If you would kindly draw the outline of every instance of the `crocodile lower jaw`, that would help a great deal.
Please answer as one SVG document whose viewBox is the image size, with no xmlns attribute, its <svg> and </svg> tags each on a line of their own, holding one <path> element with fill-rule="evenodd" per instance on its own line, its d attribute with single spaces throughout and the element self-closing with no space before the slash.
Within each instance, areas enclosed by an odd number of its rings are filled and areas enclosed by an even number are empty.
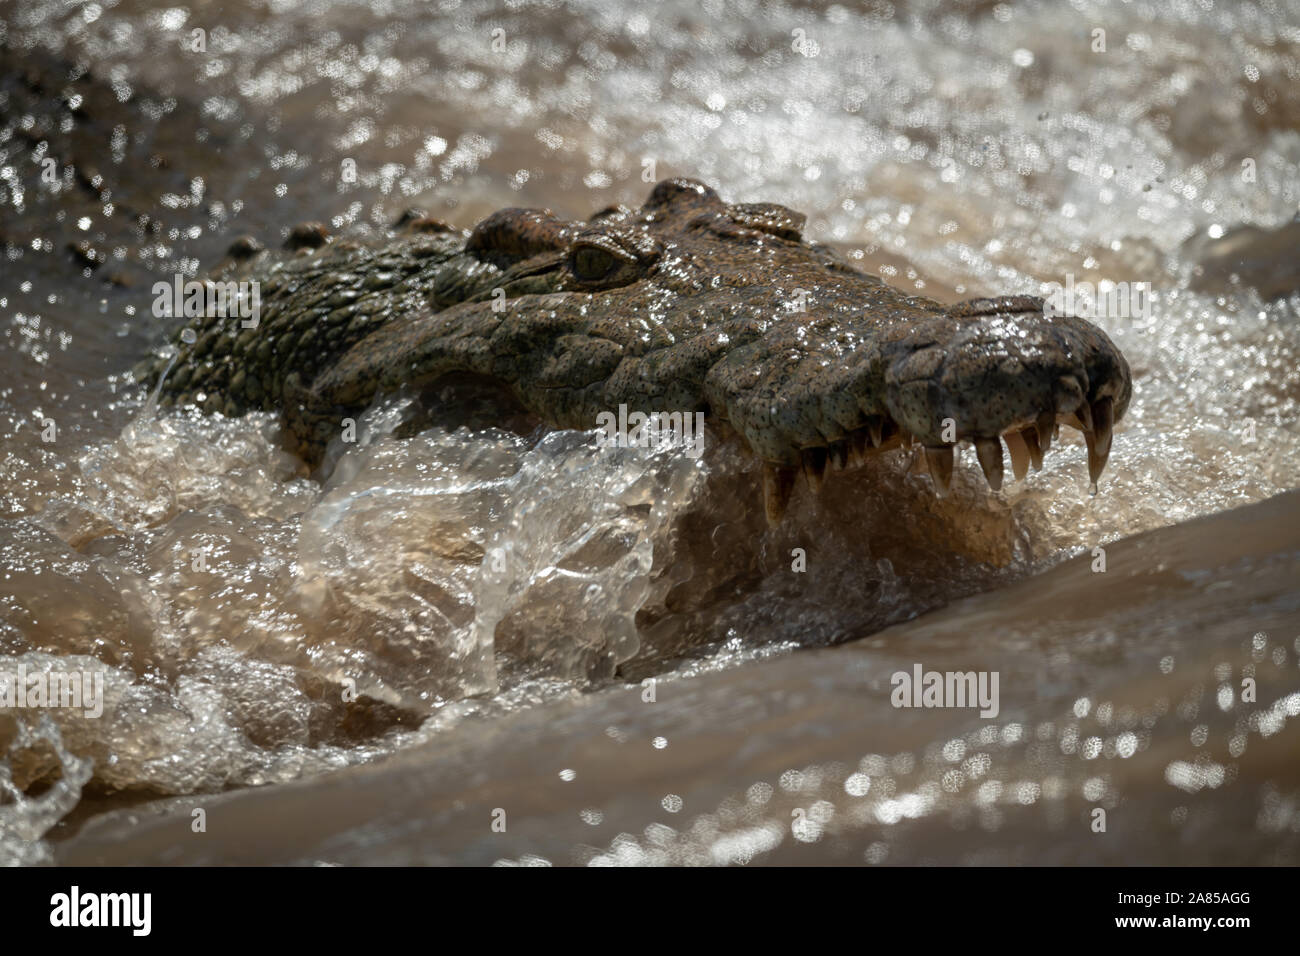
<svg viewBox="0 0 1300 956">
<path fill-rule="evenodd" d="M 1031 469 L 1039 471 L 1062 423 L 1083 433 L 1087 449 L 1089 476 L 1094 491 L 1108 460 L 1111 448 L 1114 419 L 1112 401 L 1108 396 L 1091 404 L 1083 403 L 1071 414 L 1042 413 L 1035 422 L 1019 422 L 1004 430 L 999 437 L 975 437 L 937 446 L 923 445 L 924 459 L 937 496 L 946 496 L 950 490 L 958 446 L 965 440 L 974 446 L 983 476 L 994 491 L 1001 490 L 1004 479 L 1004 442 L 1015 480 L 1023 480 Z M 912 435 L 883 416 L 843 440 L 801 450 L 801 468 L 765 461 L 763 469 L 764 508 L 770 527 L 780 525 L 793 494 L 797 474 L 801 471 L 810 492 L 820 494 L 828 470 L 839 471 L 863 465 L 868 455 L 900 448 L 911 448 L 916 442 Z"/>
</svg>

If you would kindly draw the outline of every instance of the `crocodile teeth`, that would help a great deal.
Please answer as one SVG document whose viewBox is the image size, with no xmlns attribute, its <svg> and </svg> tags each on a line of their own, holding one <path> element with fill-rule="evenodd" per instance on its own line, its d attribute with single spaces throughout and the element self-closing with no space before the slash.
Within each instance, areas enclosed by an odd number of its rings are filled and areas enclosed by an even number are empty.
<svg viewBox="0 0 1300 956">
<path fill-rule="evenodd" d="M 1113 422 L 1113 405 L 1111 399 L 1105 398 L 1096 402 L 1090 411 L 1089 419 L 1095 428 L 1083 432 L 1087 448 L 1090 480 L 1094 489 L 1106 465 L 1110 451 Z"/>
<path fill-rule="evenodd" d="M 1113 402 L 1111 398 L 1107 397 L 1099 400 L 1092 405 L 1091 412 L 1098 450 L 1104 455 L 1108 455 L 1110 449 L 1113 426 Z"/>
<path fill-rule="evenodd" d="M 1051 443 L 1057 432 L 1055 414 L 1051 412 L 1043 412 L 1038 417 L 1034 427 L 1037 433 L 1038 441 L 1037 446 L 1040 452 L 1039 459 L 1035 464 L 1035 471 L 1041 467 L 1041 457 L 1050 450 Z"/>
<path fill-rule="evenodd" d="M 1039 441 L 1039 432 L 1033 427 L 1021 430 L 1020 435 L 1026 446 L 1032 466 L 1035 471 L 1041 470 L 1043 459 L 1043 454 Z"/>
<path fill-rule="evenodd" d="M 802 465 L 804 475 L 810 489 L 815 493 L 820 493 L 822 485 L 824 480 L 827 462 L 827 450 L 823 448 L 809 448 L 802 451 Z"/>
<path fill-rule="evenodd" d="M 937 493 L 941 498 L 949 492 L 954 465 L 954 448 L 950 445 L 937 447 L 925 446 L 925 454 L 927 465 Z"/>
<path fill-rule="evenodd" d="M 850 459 L 857 467 L 865 463 L 871 450 L 874 446 L 870 437 L 865 431 L 860 430 L 850 435 Z"/>
<path fill-rule="evenodd" d="M 1086 401 L 1081 403 L 1075 410 L 1074 415 L 1080 429 L 1086 433 L 1094 431 L 1094 425 L 1090 407 Z"/>
<path fill-rule="evenodd" d="M 765 461 L 763 472 L 763 480 L 765 511 L 769 526 L 775 528 L 780 524 L 789 503 L 793 489 L 796 472 L 794 468 Z"/>
<path fill-rule="evenodd" d="M 830 462 L 836 470 L 842 470 L 847 466 L 848 456 L 848 443 L 844 441 L 831 442 L 828 449 Z"/>
<path fill-rule="evenodd" d="M 872 447 L 878 447 L 882 444 L 883 428 L 883 423 L 881 419 L 877 417 L 871 417 L 867 423 L 867 427 Z"/>
<path fill-rule="evenodd" d="M 1018 431 L 1010 430 L 1003 437 L 1012 466 L 1014 476 L 1017 481 L 1023 480 L 1028 473 L 1030 460 L 1028 448 L 1024 439 Z"/>
<path fill-rule="evenodd" d="M 1097 446 L 1097 440 L 1094 432 L 1085 432 L 1084 436 L 1087 447 L 1089 474 L 1094 494 L 1099 479 L 1108 460 L 1108 451 L 1102 452 Z"/>
<path fill-rule="evenodd" d="M 1000 490 L 1003 482 L 1003 463 L 1001 442 L 996 438 L 976 438 L 975 445 L 978 461 L 989 485 L 995 491 Z"/>
</svg>

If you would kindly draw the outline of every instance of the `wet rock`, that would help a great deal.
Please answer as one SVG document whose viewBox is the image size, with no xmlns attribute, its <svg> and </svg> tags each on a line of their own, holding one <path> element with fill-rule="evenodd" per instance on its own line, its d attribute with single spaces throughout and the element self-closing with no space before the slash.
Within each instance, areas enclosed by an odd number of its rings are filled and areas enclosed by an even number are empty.
<svg viewBox="0 0 1300 956">
<path fill-rule="evenodd" d="M 1279 228 L 1270 230 L 1250 225 L 1233 228 L 1217 239 L 1201 236 L 1194 237 L 1183 247 L 1198 263 L 1190 286 L 1197 291 L 1220 294 L 1246 287 L 1254 288 L 1264 300 L 1284 297 L 1300 289 L 1300 216 Z"/>
</svg>

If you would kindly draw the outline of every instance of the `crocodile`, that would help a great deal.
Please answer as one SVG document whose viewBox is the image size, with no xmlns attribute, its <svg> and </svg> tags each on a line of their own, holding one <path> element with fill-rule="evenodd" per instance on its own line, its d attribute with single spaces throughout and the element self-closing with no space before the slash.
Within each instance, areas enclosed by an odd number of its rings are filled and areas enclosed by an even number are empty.
<svg viewBox="0 0 1300 956">
<path fill-rule="evenodd" d="M 952 305 L 905 293 L 860 270 L 831 248 L 803 238 L 804 215 L 772 203 L 725 203 L 712 188 L 691 179 L 659 181 L 642 207 L 609 206 L 585 221 L 568 221 L 540 209 L 504 208 L 464 232 L 412 209 L 380 241 L 333 239 L 319 223 L 298 225 L 278 252 L 244 236 L 207 282 L 256 279 L 260 304 L 257 319 L 205 318 L 138 369 L 137 378 L 155 387 L 160 404 L 189 404 L 230 416 L 261 409 L 281 412 L 289 446 L 313 466 L 344 422 L 387 394 L 409 390 L 432 395 L 437 384 L 458 377 L 493 385 L 541 422 L 560 428 L 595 429 L 600 414 L 624 407 L 645 412 L 702 412 L 711 425 L 739 435 L 763 468 L 764 508 L 772 525 L 781 522 L 799 473 L 816 492 L 829 469 L 847 469 L 872 454 L 919 444 L 937 493 L 949 491 L 957 444 L 971 442 L 989 486 L 1002 487 L 1005 449 L 1017 480 L 1039 467 L 1062 423 L 1083 431 L 1094 488 L 1109 457 L 1112 430 L 1131 402 L 1129 365 L 1105 332 L 1081 318 L 1054 314 L 1038 296 L 983 297 Z"/>
</svg>

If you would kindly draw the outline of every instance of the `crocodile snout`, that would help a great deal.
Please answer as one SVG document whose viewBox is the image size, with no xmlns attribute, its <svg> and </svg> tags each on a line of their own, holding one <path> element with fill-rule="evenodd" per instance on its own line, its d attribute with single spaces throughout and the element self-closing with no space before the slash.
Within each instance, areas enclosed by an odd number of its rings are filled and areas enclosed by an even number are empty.
<svg viewBox="0 0 1300 956">
<path fill-rule="evenodd" d="M 890 321 L 877 323 L 871 309 L 833 323 L 813 320 L 779 336 L 769 336 L 731 354 L 710 373 L 713 399 L 764 462 L 765 507 L 772 524 L 780 522 L 801 469 L 811 490 L 819 491 L 827 470 L 846 467 L 870 453 L 921 443 L 937 493 L 947 493 L 959 444 L 972 443 L 985 478 L 996 491 L 1003 485 L 1005 455 L 1017 480 L 1040 467 L 1061 423 L 1081 429 L 1088 447 L 1090 481 L 1096 483 L 1108 459 L 1113 425 L 1124 415 L 1131 397 L 1131 377 L 1123 356 L 1102 330 L 1080 318 L 1047 314 L 1042 300 L 1028 295 L 976 300 L 949 307 L 915 300 L 891 308 Z"/>
<path fill-rule="evenodd" d="M 1074 316 L 1048 316 L 1037 298 L 1018 297 L 965 303 L 887 349 L 885 403 L 893 419 L 925 446 L 928 463 L 938 491 L 947 491 L 956 443 L 971 441 L 987 480 L 995 489 L 1001 487 L 1003 470 L 1002 442 L 1006 443 L 1015 476 L 1022 479 L 1031 463 L 1037 469 L 1060 423 L 1081 429 L 1088 446 L 1090 480 L 1096 484 L 1109 456 L 1112 425 L 1122 417 L 1131 399 L 1131 377 L 1126 361 L 1102 329 Z"/>
</svg>

